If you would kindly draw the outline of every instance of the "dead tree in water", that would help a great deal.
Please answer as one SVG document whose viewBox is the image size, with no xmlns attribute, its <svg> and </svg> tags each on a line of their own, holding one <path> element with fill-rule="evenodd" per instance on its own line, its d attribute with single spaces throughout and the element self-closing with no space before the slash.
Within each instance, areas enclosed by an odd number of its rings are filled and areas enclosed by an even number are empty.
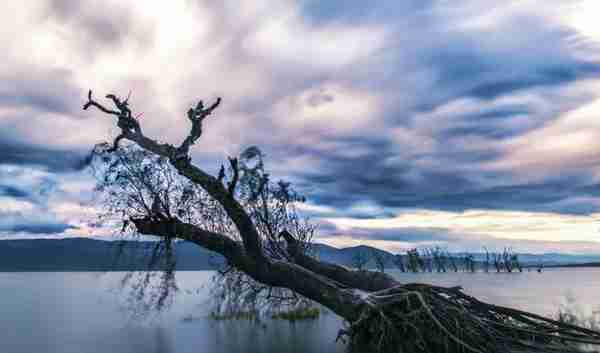
<svg viewBox="0 0 600 353">
<path fill-rule="evenodd" d="M 429 272 L 433 272 L 433 262 L 431 254 L 429 250 L 430 249 L 422 249 L 420 252 L 417 250 L 420 255 L 418 258 L 421 262 L 421 266 L 424 270 L 425 271 Z"/>
<path fill-rule="evenodd" d="M 501 254 L 496 253 L 492 253 L 493 262 L 497 273 L 500 273 L 502 270 L 502 258 Z"/>
<path fill-rule="evenodd" d="M 446 255 L 449 260 L 450 265 L 451 267 L 454 272 L 458 272 L 458 265 L 456 261 L 456 257 L 451 254 L 448 252 L 446 252 Z"/>
<path fill-rule="evenodd" d="M 447 272 L 446 267 L 446 263 L 444 253 L 440 247 L 434 247 L 429 249 L 429 255 L 433 262 L 436 272 L 440 273 L 444 272 L 443 273 Z"/>
<path fill-rule="evenodd" d="M 372 250 L 371 251 L 371 257 L 373 260 L 375 264 L 376 268 L 379 272 L 385 272 L 385 268 L 386 258 L 384 254 L 378 250 L 374 249 Z"/>
<path fill-rule="evenodd" d="M 268 230 L 257 227 L 256 219 L 240 199 L 239 179 L 245 177 L 237 162 L 229 161 L 232 171 L 227 179 L 223 167 L 216 178 L 190 162 L 189 149 L 202 135 L 202 123 L 220 105 L 220 99 L 206 109 L 201 101 L 187 113 L 192 126 L 189 134 L 179 146 L 159 142 L 145 135 L 139 123 L 133 116 L 127 102 L 114 95 L 105 96 L 114 104 L 114 109 L 107 108 L 94 99 L 90 90 L 84 109 L 94 107 L 115 118 L 121 131 L 110 148 L 101 148 L 100 152 L 110 161 L 110 154 L 118 150 L 120 141 L 129 140 L 151 154 L 168 161 L 168 166 L 176 172 L 173 178 L 180 178 L 189 184 L 204 190 L 214 206 L 221 210 L 231 228 L 221 232 L 207 228 L 201 212 L 188 217 L 171 211 L 171 207 L 153 211 L 144 207 L 129 213 L 127 207 L 119 209 L 123 221 L 134 226 L 138 233 L 169 239 L 182 239 L 222 255 L 231 266 L 257 282 L 273 288 L 284 288 L 330 309 L 347 322 L 339 337 L 348 338 L 351 347 L 368 347 L 362 350 L 377 352 L 475 352 L 481 353 L 575 351 L 569 343 L 600 343 L 600 333 L 514 309 L 484 303 L 462 292 L 460 287 L 448 288 L 422 284 L 403 284 L 384 273 L 369 271 L 355 271 L 310 257 L 303 249 L 304 244 L 285 228 L 276 235 L 286 242 L 281 252 L 264 251 L 269 238 Z M 260 182 L 248 188 L 245 200 L 249 202 L 262 186 Z M 141 197 L 136 190 L 122 189 L 134 199 Z M 188 207 L 203 209 L 207 204 L 195 204 Z M 150 168 L 155 167 L 145 161 L 140 161 Z"/>
<path fill-rule="evenodd" d="M 473 273 L 476 271 L 475 266 L 475 260 L 473 255 L 472 254 L 469 254 L 465 255 L 465 271 L 471 272 Z"/>
<path fill-rule="evenodd" d="M 365 270 L 367 264 L 370 260 L 371 254 L 368 253 L 366 249 L 360 248 L 352 255 L 351 261 L 352 265 L 356 270 L 361 271 Z"/>
<path fill-rule="evenodd" d="M 508 273 L 512 273 L 514 266 L 512 259 L 511 253 L 510 249 L 505 248 L 502 254 L 502 262 L 505 269 Z"/>
<path fill-rule="evenodd" d="M 484 270 L 486 273 L 489 272 L 490 262 L 490 255 L 488 249 L 485 247 L 484 246 L 485 254 L 486 254 L 485 259 L 484 266 Z"/>
<path fill-rule="evenodd" d="M 417 249 L 411 249 L 407 251 L 408 265 L 408 270 L 411 272 L 416 273 L 421 271 L 424 270 L 424 263 L 423 261 L 420 257 L 420 255 Z"/>
<path fill-rule="evenodd" d="M 393 259 L 394 264 L 402 273 L 407 272 L 406 266 L 405 265 L 403 256 L 399 254 L 396 254 Z"/>
<path fill-rule="evenodd" d="M 516 269 L 520 272 L 523 272 L 523 268 L 519 260 L 518 255 L 519 254 L 512 254 L 511 258 L 512 264 L 513 262 L 513 267 L 518 268 Z"/>
</svg>

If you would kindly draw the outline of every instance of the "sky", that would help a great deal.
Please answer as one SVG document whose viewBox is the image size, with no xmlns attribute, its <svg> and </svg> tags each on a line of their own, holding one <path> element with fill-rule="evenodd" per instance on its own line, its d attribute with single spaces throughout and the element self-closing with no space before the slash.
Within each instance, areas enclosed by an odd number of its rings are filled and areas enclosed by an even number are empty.
<svg viewBox="0 0 600 353">
<path fill-rule="evenodd" d="M 193 161 L 207 171 L 216 173 L 223 159 L 255 144 L 264 151 L 272 177 L 291 180 L 309 199 L 300 209 L 320 225 L 317 241 L 340 247 L 367 244 L 398 253 L 412 247 L 440 245 L 454 251 L 511 248 L 521 252 L 600 253 L 600 26 L 596 18 L 600 5 L 596 0 L 444 1 L 288 1 L 90 1 L 2 1 L 0 11 L 0 238 L 107 236 L 111 233 L 97 224 L 98 207 L 93 191 L 94 179 L 83 161 L 95 143 L 111 140 L 119 133 L 114 121 L 98 112 L 81 110 L 89 88 L 99 96 L 109 93 L 125 96 L 131 91 L 130 105 L 140 116 L 146 135 L 178 145 L 190 129 L 184 112 L 199 99 L 209 101 L 223 96 L 223 103 L 204 124 L 204 134 L 192 150 Z"/>
</svg>

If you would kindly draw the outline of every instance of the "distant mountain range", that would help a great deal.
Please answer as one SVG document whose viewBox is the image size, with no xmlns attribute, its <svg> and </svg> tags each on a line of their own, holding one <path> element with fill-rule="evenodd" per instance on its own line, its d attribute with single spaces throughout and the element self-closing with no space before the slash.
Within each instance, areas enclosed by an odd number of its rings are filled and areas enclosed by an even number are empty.
<svg viewBox="0 0 600 353">
<path fill-rule="evenodd" d="M 69 238 L 65 239 L 34 239 L 4 240 L 0 241 L 0 272 L 33 271 L 116 271 L 159 269 L 161 264 L 150 264 L 151 252 L 156 243 L 135 241 L 107 241 L 85 238 Z M 175 246 L 176 270 L 213 270 L 223 263 L 223 257 L 188 242 L 177 242 Z M 378 252 L 385 261 L 385 267 L 393 268 L 394 254 L 367 246 L 350 247 L 341 249 L 322 244 L 314 244 L 315 255 L 325 261 L 351 266 L 357 253 L 365 253 Z M 541 255 L 529 254 L 519 254 L 519 258 L 524 265 L 536 266 L 541 264 L 545 266 L 586 264 L 587 265 L 600 265 L 600 255 L 590 255 L 546 254 Z M 472 254 L 477 262 L 485 259 L 485 254 Z M 374 267 L 373 260 L 366 267 Z"/>
</svg>

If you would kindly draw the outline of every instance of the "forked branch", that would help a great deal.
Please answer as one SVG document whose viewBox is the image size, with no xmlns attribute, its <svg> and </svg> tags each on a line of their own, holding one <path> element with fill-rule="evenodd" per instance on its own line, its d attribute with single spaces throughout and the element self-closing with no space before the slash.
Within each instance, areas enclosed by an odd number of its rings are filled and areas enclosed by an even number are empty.
<svg viewBox="0 0 600 353">
<path fill-rule="evenodd" d="M 221 101 L 220 96 L 210 107 L 204 108 L 203 102 L 201 99 L 198 103 L 195 108 L 190 108 L 187 113 L 188 120 L 190 120 L 192 126 L 189 134 L 178 149 L 176 158 L 187 158 L 190 146 L 194 144 L 198 140 L 202 134 L 202 126 L 203 120 L 211 114 L 219 105 Z"/>
<path fill-rule="evenodd" d="M 137 120 L 132 117 L 130 108 L 128 106 L 128 99 L 122 100 L 112 93 L 104 96 L 112 101 L 117 110 L 108 109 L 104 106 L 93 99 L 92 90 L 88 90 L 88 101 L 83 105 L 83 110 L 87 110 L 91 106 L 95 107 L 105 113 L 117 116 L 118 120 L 117 124 L 120 129 L 121 127 L 121 133 L 114 139 L 112 148 L 108 151 L 113 151 L 118 148 L 118 144 L 122 139 L 127 138 L 132 134 L 141 134 L 141 128 Z"/>
</svg>

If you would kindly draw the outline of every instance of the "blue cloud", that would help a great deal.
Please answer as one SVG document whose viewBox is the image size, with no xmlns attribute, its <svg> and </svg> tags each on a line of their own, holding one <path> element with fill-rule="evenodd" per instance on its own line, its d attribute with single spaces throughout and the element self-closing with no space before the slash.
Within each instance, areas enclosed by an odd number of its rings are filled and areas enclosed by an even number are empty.
<svg viewBox="0 0 600 353">
<path fill-rule="evenodd" d="M 9 185 L 1 185 L 0 183 L 0 196 L 7 196 L 13 198 L 26 198 L 30 196 L 29 192 L 26 191 L 16 187 Z"/>
<path fill-rule="evenodd" d="M 35 235 L 52 234 L 61 233 L 69 229 L 76 229 L 77 227 L 64 223 L 41 223 L 35 224 L 27 223 L 25 224 L 19 224 L 7 226 L 0 224 L 0 231 L 8 232 L 13 233 L 27 233 Z"/>
<path fill-rule="evenodd" d="M 53 172 L 62 172 L 67 171 L 80 170 L 88 165 L 88 153 L 80 150 L 57 149 L 50 147 L 32 145 L 24 141 L 17 142 L 11 139 L 5 138 L 0 132 L 0 164 L 6 164 L 26 166 L 42 166 Z"/>
</svg>

